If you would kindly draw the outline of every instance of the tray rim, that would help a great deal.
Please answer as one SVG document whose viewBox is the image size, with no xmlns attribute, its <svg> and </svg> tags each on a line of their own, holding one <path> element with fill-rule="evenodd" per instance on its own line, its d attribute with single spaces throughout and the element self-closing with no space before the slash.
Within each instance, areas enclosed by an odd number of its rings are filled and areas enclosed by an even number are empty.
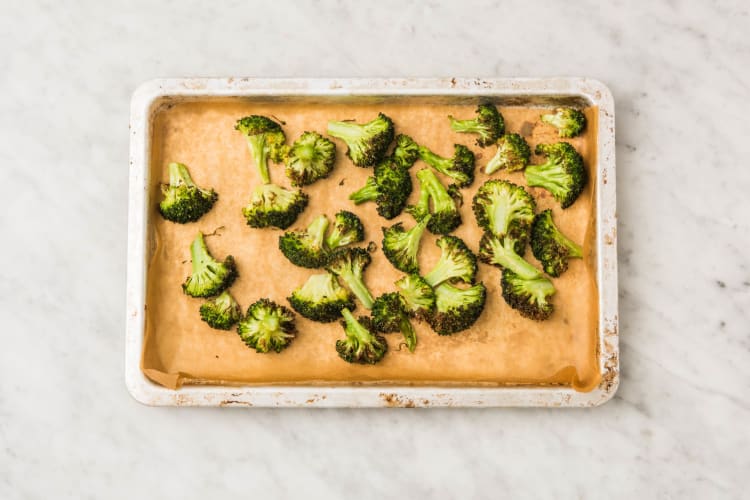
<svg viewBox="0 0 750 500">
<path fill-rule="evenodd" d="M 608 86 L 595 79 L 572 77 L 545 78 L 335 78 L 319 79 L 297 78 L 171 78 L 150 80 L 140 85 L 133 94 L 131 102 L 130 127 L 129 191 L 125 352 L 125 382 L 129 393 L 141 404 L 156 406 L 329 407 L 586 407 L 602 405 L 613 397 L 619 386 L 619 346 L 618 315 L 614 100 Z M 389 385 L 385 386 L 355 385 L 308 386 L 258 385 L 234 386 L 188 385 L 174 391 L 150 381 L 140 369 L 145 325 L 147 215 L 151 121 L 155 107 L 164 97 L 210 97 L 313 96 L 376 96 L 423 95 L 515 97 L 538 96 L 582 98 L 599 107 L 596 203 L 596 236 L 599 313 L 598 324 L 599 334 L 598 357 L 602 378 L 600 385 L 590 392 L 578 392 L 566 386 L 513 386 L 485 387 Z"/>
</svg>

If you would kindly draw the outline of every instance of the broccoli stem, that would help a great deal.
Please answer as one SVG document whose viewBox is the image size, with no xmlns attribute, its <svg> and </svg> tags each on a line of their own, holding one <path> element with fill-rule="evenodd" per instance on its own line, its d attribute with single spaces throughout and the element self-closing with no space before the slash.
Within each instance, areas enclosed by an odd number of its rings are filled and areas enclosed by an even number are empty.
<svg viewBox="0 0 750 500">
<path fill-rule="evenodd" d="M 360 189 L 349 195 L 349 199 L 353 201 L 357 205 L 365 202 L 372 201 L 376 200 L 378 196 L 378 188 L 374 177 L 368 177 L 366 184 Z"/>
<path fill-rule="evenodd" d="M 583 258 L 583 251 L 582 247 L 568 238 L 557 229 L 554 236 L 556 241 L 567 248 L 569 252 L 568 256 L 575 258 Z"/>
<path fill-rule="evenodd" d="M 449 171 L 452 165 L 452 160 L 448 158 L 444 158 L 434 153 L 429 149 L 421 145 L 419 148 L 420 159 L 441 173 L 448 175 L 446 171 Z"/>
<path fill-rule="evenodd" d="M 353 294 L 354 294 L 366 309 L 371 309 L 374 302 L 374 299 L 366 286 L 360 277 L 352 273 L 346 272 L 339 275 L 345 282 Z"/>
<path fill-rule="evenodd" d="M 474 119 L 466 119 L 464 120 L 456 119 L 451 116 L 449 116 L 451 123 L 451 128 L 453 131 L 467 133 L 475 133 L 480 131 L 478 120 Z"/>
<path fill-rule="evenodd" d="M 191 187 L 195 186 L 195 185 L 185 165 L 180 163 L 173 163 L 168 164 L 169 178 L 169 182 L 171 186 L 175 186 L 184 185 Z"/>
<path fill-rule="evenodd" d="M 453 210 L 455 206 L 453 199 L 437 177 L 433 172 L 427 169 L 424 169 L 418 172 L 417 176 L 420 183 L 420 188 L 428 193 L 433 205 L 433 212 L 441 212 L 447 210 Z M 422 199 L 420 195 L 420 203 Z"/>
<path fill-rule="evenodd" d="M 348 337 L 355 337 L 363 344 L 372 343 L 373 339 L 372 333 L 360 324 L 348 308 L 343 308 L 341 312 L 342 315 L 346 324 L 345 332 Z"/>
<path fill-rule="evenodd" d="M 404 338 L 405 343 L 410 352 L 414 352 L 417 344 L 417 338 L 416 333 L 411 323 L 406 314 L 402 314 L 399 320 L 399 328 Z"/>
<path fill-rule="evenodd" d="M 268 157 L 265 142 L 265 138 L 263 134 L 254 134 L 246 137 L 248 145 L 257 168 L 261 177 L 263 184 L 270 184 L 270 178 L 268 166 Z"/>
<path fill-rule="evenodd" d="M 193 274 L 198 274 L 209 264 L 216 262 L 209 253 L 203 235 L 200 231 L 197 236 L 192 242 L 190 252 L 191 252 L 192 268 Z"/>
<path fill-rule="evenodd" d="M 330 121 L 328 125 L 327 131 L 329 135 L 343 140 L 347 143 L 358 139 L 363 135 L 363 127 L 356 123 L 352 122 Z"/>
<path fill-rule="evenodd" d="M 308 227 L 307 230 L 308 235 L 312 238 L 312 248 L 322 248 L 326 233 L 329 225 L 329 221 L 326 215 L 320 215 L 314 219 Z"/>
<path fill-rule="evenodd" d="M 489 239 L 492 251 L 492 260 L 499 265 L 508 269 L 520 277 L 527 280 L 532 280 L 541 277 L 541 272 L 515 252 L 515 240 L 507 236 L 501 240 L 493 237 Z"/>
<path fill-rule="evenodd" d="M 525 285 L 528 290 L 534 298 L 535 304 L 545 304 L 550 296 L 554 294 L 556 290 L 554 286 L 550 280 L 541 276 L 536 278 L 528 280 Z"/>
<path fill-rule="evenodd" d="M 548 190 L 555 196 L 560 196 L 565 194 L 565 187 L 569 181 L 569 176 L 560 165 L 549 159 L 547 162 L 537 165 L 530 165 L 526 168 L 525 173 L 527 184 L 531 186 L 541 187 Z"/>
</svg>

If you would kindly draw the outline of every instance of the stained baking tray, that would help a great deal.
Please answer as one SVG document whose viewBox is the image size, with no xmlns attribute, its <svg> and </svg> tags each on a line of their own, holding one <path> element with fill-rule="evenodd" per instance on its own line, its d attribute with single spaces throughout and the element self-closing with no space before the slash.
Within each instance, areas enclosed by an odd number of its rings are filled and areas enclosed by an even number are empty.
<svg viewBox="0 0 750 500">
<path fill-rule="evenodd" d="M 130 170 L 125 383 L 135 399 L 145 404 L 181 406 L 333 407 L 532 406 L 563 407 L 599 405 L 611 399 L 619 384 L 616 230 L 614 101 L 610 92 L 602 82 L 585 78 L 431 79 L 283 79 L 218 78 L 214 79 L 164 79 L 149 81 L 138 88 L 132 97 L 130 127 Z M 596 131 L 597 148 L 594 186 L 596 273 L 598 299 L 597 354 L 601 382 L 590 392 L 580 392 L 566 386 L 418 386 L 389 384 L 261 386 L 186 385 L 174 390 L 155 384 L 145 377 L 140 367 L 144 341 L 147 275 L 150 252 L 148 237 L 150 206 L 156 202 L 149 197 L 152 121 L 157 109 L 165 103 L 198 98 L 227 98 L 297 100 L 408 98 L 410 96 L 426 96 L 449 101 L 490 99 L 502 106 L 545 106 L 564 105 L 595 106 L 597 110 Z"/>
</svg>

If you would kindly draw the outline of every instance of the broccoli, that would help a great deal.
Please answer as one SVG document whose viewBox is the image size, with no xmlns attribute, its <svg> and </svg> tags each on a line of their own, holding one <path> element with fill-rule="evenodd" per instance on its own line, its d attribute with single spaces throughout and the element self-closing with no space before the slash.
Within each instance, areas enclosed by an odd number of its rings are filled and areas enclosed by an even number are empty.
<svg viewBox="0 0 750 500">
<path fill-rule="evenodd" d="M 202 304 L 199 311 L 202 320 L 213 328 L 223 330 L 228 330 L 242 318 L 242 312 L 240 307 L 231 295 L 227 289 L 218 296 Z"/>
<path fill-rule="evenodd" d="M 439 172 L 453 179 L 458 187 L 466 187 L 472 184 L 474 179 L 475 163 L 475 157 L 472 151 L 465 146 L 458 144 L 454 144 L 454 154 L 452 158 L 444 158 L 437 155 L 427 148 L 422 146 L 419 147 L 420 158 L 426 163 Z"/>
<path fill-rule="evenodd" d="M 223 263 L 218 261 L 212 257 L 207 248 L 203 235 L 200 231 L 193 241 L 190 250 L 192 262 L 192 273 L 182 286 L 184 293 L 192 297 L 211 297 L 219 294 L 230 286 L 238 276 L 234 259 L 231 255 L 227 256 Z"/>
<path fill-rule="evenodd" d="M 329 272 L 341 278 L 352 293 L 358 298 L 365 308 L 371 309 L 374 300 L 370 292 L 363 281 L 363 275 L 364 271 L 371 261 L 369 253 L 364 248 L 341 248 L 333 253 L 330 258 L 326 270 Z"/>
<path fill-rule="evenodd" d="M 496 236 L 510 235 L 517 243 L 516 250 L 520 255 L 524 253 L 530 227 L 534 218 L 535 204 L 534 200 L 523 187 L 504 180 L 489 180 L 482 185 L 474 196 L 472 205 L 475 216 L 480 227 Z"/>
<path fill-rule="evenodd" d="M 399 290 L 399 294 L 401 298 L 405 311 L 411 316 L 419 320 L 425 320 L 433 313 L 435 306 L 435 295 L 431 286 L 427 284 L 423 278 L 416 274 L 411 274 L 403 277 L 395 283 Z"/>
<path fill-rule="evenodd" d="M 391 219 L 399 215 L 405 207 L 413 188 L 410 174 L 408 170 L 398 165 L 394 160 L 387 158 L 374 167 L 374 175 L 368 178 L 365 186 L 348 196 L 357 205 L 370 201 L 376 201 L 378 214 L 387 219 Z"/>
<path fill-rule="evenodd" d="M 578 110 L 570 108 L 557 108 L 554 114 L 541 114 L 541 121 L 553 126 L 558 129 L 559 137 L 570 138 L 577 136 L 582 132 L 586 125 L 586 119 L 584 114 Z"/>
<path fill-rule="evenodd" d="M 409 351 L 414 352 L 417 342 L 416 332 L 410 322 L 408 313 L 405 310 L 399 294 L 396 292 L 390 292 L 382 295 L 375 300 L 372 309 L 372 324 L 376 330 L 385 333 L 390 333 L 400 331 L 404 338 L 407 347 Z"/>
<path fill-rule="evenodd" d="M 297 141 L 292 144 L 286 159 L 286 175 L 291 181 L 293 186 L 303 186 L 311 184 L 320 179 L 327 178 L 333 169 L 335 160 L 335 143 L 315 132 L 304 132 Z"/>
<path fill-rule="evenodd" d="M 531 230 L 531 246 L 533 254 L 541 263 L 546 273 L 556 278 L 568 269 L 568 258 L 582 258 L 583 254 L 581 246 L 567 238 L 556 226 L 552 218 L 552 211 L 548 209 L 537 215 L 534 219 Z"/>
<path fill-rule="evenodd" d="M 453 187 L 446 189 L 434 173 L 428 169 L 423 169 L 416 173 L 420 186 L 420 195 L 418 204 L 407 209 L 419 222 L 428 214 L 432 214 L 427 226 L 428 230 L 434 234 L 444 235 L 450 233 L 461 224 L 461 215 L 454 197 L 458 191 Z"/>
<path fill-rule="evenodd" d="M 159 206 L 159 212 L 167 220 L 183 224 L 196 221 L 211 209 L 218 198 L 218 194 L 212 189 L 202 189 L 195 184 L 190 175 L 186 165 L 179 163 L 170 163 L 168 167 L 169 175 L 169 185 L 162 185 L 161 189 L 164 197 Z"/>
<path fill-rule="evenodd" d="M 538 144 L 535 150 L 536 154 L 546 156 L 547 160 L 544 164 L 528 166 L 525 171 L 526 180 L 529 186 L 541 187 L 549 191 L 557 201 L 561 203 L 561 208 L 566 208 L 573 204 L 584 188 L 587 181 L 586 173 L 581 155 L 570 144 L 563 142 L 552 144 Z"/>
<path fill-rule="evenodd" d="M 497 144 L 498 148 L 495 154 L 489 161 L 485 167 L 485 174 L 491 174 L 500 169 L 506 169 L 510 172 L 522 170 L 528 165 L 530 158 L 530 147 L 524 138 L 518 134 L 514 133 L 510 133 L 502 136 L 498 139 Z"/>
<path fill-rule="evenodd" d="M 299 190 L 291 190 L 272 184 L 262 184 L 255 189 L 248 205 L 244 207 L 242 211 L 248 225 L 255 228 L 274 227 L 285 229 L 294 223 L 299 215 L 305 210 L 309 199 L 307 195 Z"/>
<path fill-rule="evenodd" d="M 264 184 L 270 184 L 268 165 L 268 160 L 271 159 L 278 162 L 282 160 L 285 154 L 285 135 L 279 124 L 267 117 L 256 115 L 252 115 L 239 119 L 234 127 L 245 136 L 252 156 Z"/>
<path fill-rule="evenodd" d="M 433 330 L 440 335 L 449 335 L 467 329 L 476 322 L 484 308 L 486 296 L 485 286 L 480 282 L 468 288 L 459 288 L 447 283 L 443 283 L 435 288 L 436 304 L 435 311 L 428 317 L 428 321 Z"/>
<path fill-rule="evenodd" d="M 340 316 L 343 308 L 354 309 L 356 305 L 350 292 L 339 284 L 335 276 L 329 273 L 311 275 L 303 286 L 294 291 L 287 299 L 294 310 L 304 317 L 316 321 L 325 323 L 337 320 Z"/>
<path fill-rule="evenodd" d="M 312 268 L 318 268 L 324 266 L 328 257 L 328 252 L 325 246 L 325 236 L 329 223 L 329 221 L 325 215 L 319 215 L 311 222 L 307 228 L 303 230 L 287 231 L 279 237 L 279 248 L 286 258 L 294 264 L 301 267 Z"/>
<path fill-rule="evenodd" d="M 410 169 L 419 157 L 419 146 L 411 137 L 404 134 L 399 134 L 396 138 L 396 145 L 391 155 L 391 157 L 396 164 L 403 168 Z"/>
<path fill-rule="evenodd" d="M 431 286 L 434 287 L 444 282 L 449 282 L 462 281 L 468 283 L 472 283 L 476 274 L 477 268 L 477 258 L 473 253 L 460 238 L 453 236 L 443 236 L 435 242 L 441 250 L 441 254 L 435 266 L 424 278 L 425 282 Z"/>
<path fill-rule="evenodd" d="M 382 228 L 383 234 L 382 249 L 386 257 L 392 264 L 397 269 L 407 273 L 419 273 L 418 254 L 421 238 L 432 216 L 428 214 L 411 229 L 405 230 L 401 222 L 387 228 Z"/>
<path fill-rule="evenodd" d="M 342 324 L 346 335 L 345 339 L 336 341 L 336 351 L 342 359 L 350 363 L 375 364 L 381 360 L 385 355 L 388 349 L 387 343 L 384 337 L 378 334 L 373 333 L 373 328 L 371 324 L 370 318 L 361 316 L 357 320 L 348 309 L 344 308 L 342 312 L 343 319 Z"/>
<path fill-rule="evenodd" d="M 329 121 L 327 131 L 330 136 L 343 140 L 348 146 L 347 155 L 356 166 L 365 167 L 374 166 L 383 159 L 390 144 L 394 137 L 394 126 L 392 120 L 380 112 L 378 117 L 364 124 L 360 124 L 348 121 Z"/>
<path fill-rule="evenodd" d="M 341 210 L 335 215 L 332 230 L 326 239 L 326 243 L 329 249 L 333 250 L 353 243 L 357 243 L 363 241 L 365 236 L 364 227 L 358 216 L 351 212 L 345 210 Z"/>
<path fill-rule="evenodd" d="M 495 142 L 504 132 L 505 128 L 504 119 L 495 106 L 487 104 L 480 104 L 476 110 L 476 119 L 459 120 L 449 115 L 452 130 L 463 133 L 472 133 L 480 135 L 475 142 L 481 147 L 485 147 Z"/>
<path fill-rule="evenodd" d="M 240 320 L 237 329 L 238 333 L 247 346 L 253 348 L 260 353 L 266 353 L 272 350 L 278 352 L 289 346 L 296 334 L 295 317 L 291 310 L 263 297 L 248 307 L 246 316 Z"/>
</svg>

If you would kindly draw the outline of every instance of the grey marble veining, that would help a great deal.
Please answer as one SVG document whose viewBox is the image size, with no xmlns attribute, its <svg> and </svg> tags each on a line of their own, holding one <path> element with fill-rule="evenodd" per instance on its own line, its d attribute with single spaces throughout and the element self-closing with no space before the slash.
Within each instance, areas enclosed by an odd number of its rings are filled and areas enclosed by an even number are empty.
<svg viewBox="0 0 750 500">
<path fill-rule="evenodd" d="M 222 2 L 3 2 L 0 22 L 0 170 L 4 196 L 0 219 L 0 332 L 0 498 L 381 498 L 748 498 L 744 479 L 750 467 L 750 224 L 748 112 L 750 46 L 748 2 L 422 2 L 244 2 Z M 123 385 L 123 353 L 129 97 L 139 82 L 158 76 L 588 76 L 606 81 L 616 96 L 622 385 L 613 402 L 595 410 L 296 410 L 292 411 L 146 408 L 132 401 Z"/>
</svg>

